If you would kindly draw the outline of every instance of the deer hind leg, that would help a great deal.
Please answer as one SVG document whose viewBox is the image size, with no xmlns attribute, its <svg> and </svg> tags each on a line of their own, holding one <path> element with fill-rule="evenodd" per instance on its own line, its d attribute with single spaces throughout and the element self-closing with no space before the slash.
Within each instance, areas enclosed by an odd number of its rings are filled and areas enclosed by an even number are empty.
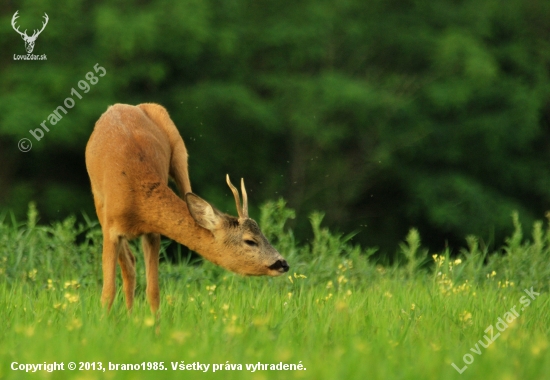
<svg viewBox="0 0 550 380">
<path fill-rule="evenodd" d="M 136 260 L 134 255 L 132 253 L 127 240 L 121 237 L 121 241 L 119 247 L 118 261 L 121 267 L 122 276 L 123 282 L 123 288 L 125 295 L 127 308 L 131 311 L 133 305 L 136 280 L 135 264 Z"/>
<path fill-rule="evenodd" d="M 110 311 L 112 305 L 116 294 L 116 268 L 117 258 L 120 248 L 120 237 L 110 238 L 109 232 L 104 228 L 103 234 L 104 238 L 103 243 L 102 261 L 103 279 L 103 286 L 101 300 L 103 307 Z"/>
<path fill-rule="evenodd" d="M 151 233 L 142 236 L 142 244 L 144 253 L 147 284 L 146 293 L 152 313 L 156 315 L 159 308 L 160 298 L 159 292 L 158 277 L 159 254 L 160 248 L 160 235 Z"/>
</svg>

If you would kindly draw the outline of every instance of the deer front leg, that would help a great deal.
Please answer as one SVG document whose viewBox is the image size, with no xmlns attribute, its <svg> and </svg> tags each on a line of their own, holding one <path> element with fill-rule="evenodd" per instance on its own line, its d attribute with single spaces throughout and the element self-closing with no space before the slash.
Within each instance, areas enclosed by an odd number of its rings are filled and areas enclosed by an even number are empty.
<svg viewBox="0 0 550 380">
<path fill-rule="evenodd" d="M 146 272 L 146 282 L 147 280 L 146 292 L 147 298 L 149 302 L 152 313 L 156 316 L 159 308 L 160 298 L 159 292 L 158 277 L 159 254 L 160 246 L 160 235 L 151 233 L 142 236 L 142 245 L 144 253 Z"/>
</svg>

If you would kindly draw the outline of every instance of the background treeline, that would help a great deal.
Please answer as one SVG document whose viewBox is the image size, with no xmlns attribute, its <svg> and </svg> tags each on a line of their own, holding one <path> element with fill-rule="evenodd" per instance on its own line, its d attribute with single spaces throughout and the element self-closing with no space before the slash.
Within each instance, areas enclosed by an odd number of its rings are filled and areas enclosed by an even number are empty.
<svg viewBox="0 0 550 380">
<path fill-rule="evenodd" d="M 307 217 L 313 209 L 326 212 L 325 222 L 343 232 L 358 231 L 354 240 L 392 253 L 412 225 L 419 229 L 427 246 L 464 245 L 464 236 L 474 233 L 490 243 L 499 243 L 512 230 L 511 213 L 516 209 L 525 223 L 542 218 L 550 203 L 550 6 L 549 0 L 472 0 L 456 1 L 356 0 L 283 2 L 274 0 L 37 1 L 39 0 L 0 2 L 0 209 L 12 209 L 17 216 L 25 215 L 29 200 L 35 200 L 44 220 L 58 220 L 69 214 L 94 213 L 84 161 L 84 147 L 96 120 L 109 104 L 155 102 L 167 107 L 190 151 L 190 173 L 194 191 L 224 210 L 234 214 L 234 203 L 224 180 L 225 173 L 245 178 L 252 204 L 258 206 L 266 200 L 284 197 L 297 212 L 296 233 L 307 230 Z M 76 104 L 39 142 L 29 134 L 58 107 L 97 62 L 108 71 Z M 18 9 L 20 30 L 40 28 L 44 11 L 49 15 L 49 23 L 37 40 L 33 54 L 47 54 L 47 61 L 13 61 L 13 54 L 25 54 L 24 43 L 9 23 Z M 33 151 L 21 154 L 16 145 L 23 136 L 33 141 Z"/>
</svg>

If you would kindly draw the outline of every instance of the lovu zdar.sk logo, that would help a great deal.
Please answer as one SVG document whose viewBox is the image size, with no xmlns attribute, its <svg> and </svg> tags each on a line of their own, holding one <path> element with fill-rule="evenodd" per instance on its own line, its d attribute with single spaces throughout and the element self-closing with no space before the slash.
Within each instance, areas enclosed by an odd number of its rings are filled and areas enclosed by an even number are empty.
<svg viewBox="0 0 550 380">
<path fill-rule="evenodd" d="M 41 30 L 35 29 L 32 36 L 27 35 L 27 29 L 23 32 L 20 31 L 18 26 L 16 26 L 16 20 L 19 16 L 17 10 L 12 18 L 11 23 L 12 26 L 15 31 L 20 34 L 25 43 L 25 48 L 28 54 L 26 55 L 18 55 L 14 54 L 14 60 L 46 60 L 47 58 L 45 54 L 41 55 L 36 55 L 32 54 L 35 45 L 35 41 L 45 28 L 47 24 L 49 19 L 48 15 L 44 12 L 44 20 Z"/>
</svg>

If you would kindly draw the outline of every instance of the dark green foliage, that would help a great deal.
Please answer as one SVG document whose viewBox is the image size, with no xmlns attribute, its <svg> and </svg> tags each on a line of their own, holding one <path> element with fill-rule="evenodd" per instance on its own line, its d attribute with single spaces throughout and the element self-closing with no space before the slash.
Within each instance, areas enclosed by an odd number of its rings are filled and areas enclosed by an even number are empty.
<svg viewBox="0 0 550 380">
<path fill-rule="evenodd" d="M 326 223 L 343 231 L 357 231 L 354 240 L 391 254 L 411 226 L 417 227 L 425 244 L 440 249 L 446 244 L 463 245 L 463 236 L 474 234 L 498 246 L 509 231 L 509 216 L 515 209 L 528 225 L 542 217 L 550 201 L 550 70 L 550 3 L 545 0 L 396 1 L 366 0 L 281 2 L 272 0 L 254 1 L 187 0 L 183 1 L 27 1 L 0 6 L 0 207 L 22 216 L 30 199 L 35 201 L 47 221 L 83 211 L 94 214 L 83 158 L 84 147 L 96 119 L 112 103 L 158 102 L 168 108 L 190 151 L 190 172 L 194 190 L 225 211 L 234 212 L 231 195 L 223 180 L 225 173 L 245 178 L 253 205 L 283 195 L 297 212 L 294 229 L 299 236 L 308 236 L 307 216 L 315 209 L 326 211 Z M 108 71 L 40 141 L 34 141 L 28 131 L 37 128 L 97 63 Z M 47 54 L 48 61 L 13 61 L 13 54 L 24 54 L 23 40 L 11 29 L 10 19 L 18 9 L 22 30 L 39 27 L 43 12 L 49 13 L 49 24 L 37 40 L 34 54 Z M 28 154 L 17 151 L 17 142 L 23 137 L 30 138 L 34 147 Z"/>
</svg>

